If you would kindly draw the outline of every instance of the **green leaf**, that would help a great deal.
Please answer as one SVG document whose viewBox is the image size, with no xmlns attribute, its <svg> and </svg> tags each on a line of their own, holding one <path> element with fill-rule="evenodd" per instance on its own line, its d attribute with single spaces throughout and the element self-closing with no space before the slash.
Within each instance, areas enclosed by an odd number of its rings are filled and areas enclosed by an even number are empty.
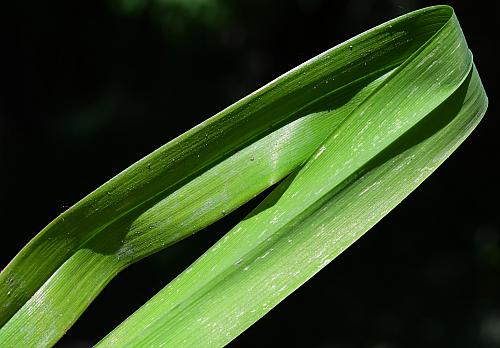
<svg viewBox="0 0 500 348">
<path fill-rule="evenodd" d="M 243 99 L 144 158 L 99 188 L 52 222 L 24 248 L 0 275 L 0 302 L 2 306 L 0 340 L 4 346 L 48 346 L 56 342 L 111 279 L 125 267 L 204 228 L 272 185 L 287 177 L 249 217 L 242 221 L 203 256 L 102 341 L 101 346 L 222 346 L 238 335 L 337 256 L 392 209 L 444 161 L 474 128 L 486 110 L 487 100 L 459 25 L 450 7 L 438 6 L 413 12 L 364 33 L 303 64 Z"/>
</svg>

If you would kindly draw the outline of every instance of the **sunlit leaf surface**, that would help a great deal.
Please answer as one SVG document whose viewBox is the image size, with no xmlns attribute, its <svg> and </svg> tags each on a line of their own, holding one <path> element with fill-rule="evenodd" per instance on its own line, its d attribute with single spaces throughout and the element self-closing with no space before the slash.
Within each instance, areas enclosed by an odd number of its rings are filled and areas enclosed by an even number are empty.
<svg viewBox="0 0 500 348">
<path fill-rule="evenodd" d="M 487 100 L 459 25 L 451 7 L 437 6 L 410 13 L 366 32 L 312 59 L 280 77 L 152 153 L 106 183 L 62 214 L 34 238 L 0 274 L 1 346 L 51 346 L 63 335 L 110 280 L 125 267 L 202 229 L 240 206 L 274 184 L 281 182 L 250 216 L 239 223 L 191 266 L 100 342 L 100 346 L 140 346 L 203 347 L 222 346 L 233 339 L 326 265 L 381 219 L 438 167 L 473 130 L 486 110 Z"/>
</svg>

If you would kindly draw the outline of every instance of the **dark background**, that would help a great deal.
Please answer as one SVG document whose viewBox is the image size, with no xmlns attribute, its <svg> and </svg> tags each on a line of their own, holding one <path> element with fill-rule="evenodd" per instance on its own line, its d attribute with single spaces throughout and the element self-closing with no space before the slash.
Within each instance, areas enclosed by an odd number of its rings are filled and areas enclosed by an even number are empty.
<svg viewBox="0 0 500 348">
<path fill-rule="evenodd" d="M 413 9 L 436 3 L 431 1 L 383 1 L 259 0 L 247 1 L 183 0 L 27 1 L 2 4 L 0 124 L 0 173 L 1 268 L 46 224 L 82 197 L 141 157 L 291 68 L 366 29 Z M 498 64 L 496 31 L 500 13 L 490 2 L 466 1 L 453 3 L 491 102 L 484 120 L 462 146 L 432 177 L 358 242 L 230 345 L 234 347 L 363 347 L 382 348 L 405 347 L 500 347 L 500 239 L 498 171 Z M 58 345 L 62 347 L 86 347 L 96 342 L 166 284 L 214 242 L 251 208 L 244 207 L 210 228 L 168 250 L 137 263 L 115 278 Z"/>
</svg>

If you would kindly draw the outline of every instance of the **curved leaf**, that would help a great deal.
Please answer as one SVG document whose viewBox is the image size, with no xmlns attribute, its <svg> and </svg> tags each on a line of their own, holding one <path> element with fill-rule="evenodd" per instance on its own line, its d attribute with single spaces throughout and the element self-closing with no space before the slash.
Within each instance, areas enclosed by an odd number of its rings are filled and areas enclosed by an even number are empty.
<svg viewBox="0 0 500 348">
<path fill-rule="evenodd" d="M 47 346 L 57 341 L 114 275 L 133 262 L 182 239 L 210 224 L 293 172 L 248 218 L 241 222 L 193 265 L 102 341 L 102 346 L 220 346 L 230 341 L 327 264 L 384 216 L 428 176 L 467 136 L 485 112 L 487 100 L 459 25 L 450 7 L 439 6 L 416 11 L 368 31 L 301 65 L 167 144 L 112 179 L 57 218 L 22 250 L 0 276 L 2 321 L 7 323 L 0 329 L 0 340 L 7 346 Z"/>
</svg>

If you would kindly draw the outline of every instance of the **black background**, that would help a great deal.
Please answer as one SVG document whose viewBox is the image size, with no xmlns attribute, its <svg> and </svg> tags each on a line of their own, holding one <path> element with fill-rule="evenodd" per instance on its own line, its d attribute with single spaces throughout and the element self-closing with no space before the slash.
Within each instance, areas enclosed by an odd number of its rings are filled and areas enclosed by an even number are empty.
<svg viewBox="0 0 500 348">
<path fill-rule="evenodd" d="M 2 4 L 0 124 L 0 200 L 1 262 L 2 268 L 38 231 L 69 206 L 138 159 L 267 82 L 308 59 L 368 28 L 411 10 L 437 3 L 430 1 L 385 1 L 258 0 L 248 1 L 185 0 L 27 1 Z M 416 191 L 352 247 L 233 342 L 234 347 L 274 346 L 285 347 L 500 347 L 500 225 L 498 211 L 498 83 L 497 28 L 500 12 L 487 1 L 456 1 L 454 5 L 491 103 L 482 123 L 451 158 Z M 59 343 L 60 347 L 87 347 L 99 340 L 186 267 L 250 209 L 250 204 L 194 237 L 138 263 L 115 278 Z"/>
</svg>

